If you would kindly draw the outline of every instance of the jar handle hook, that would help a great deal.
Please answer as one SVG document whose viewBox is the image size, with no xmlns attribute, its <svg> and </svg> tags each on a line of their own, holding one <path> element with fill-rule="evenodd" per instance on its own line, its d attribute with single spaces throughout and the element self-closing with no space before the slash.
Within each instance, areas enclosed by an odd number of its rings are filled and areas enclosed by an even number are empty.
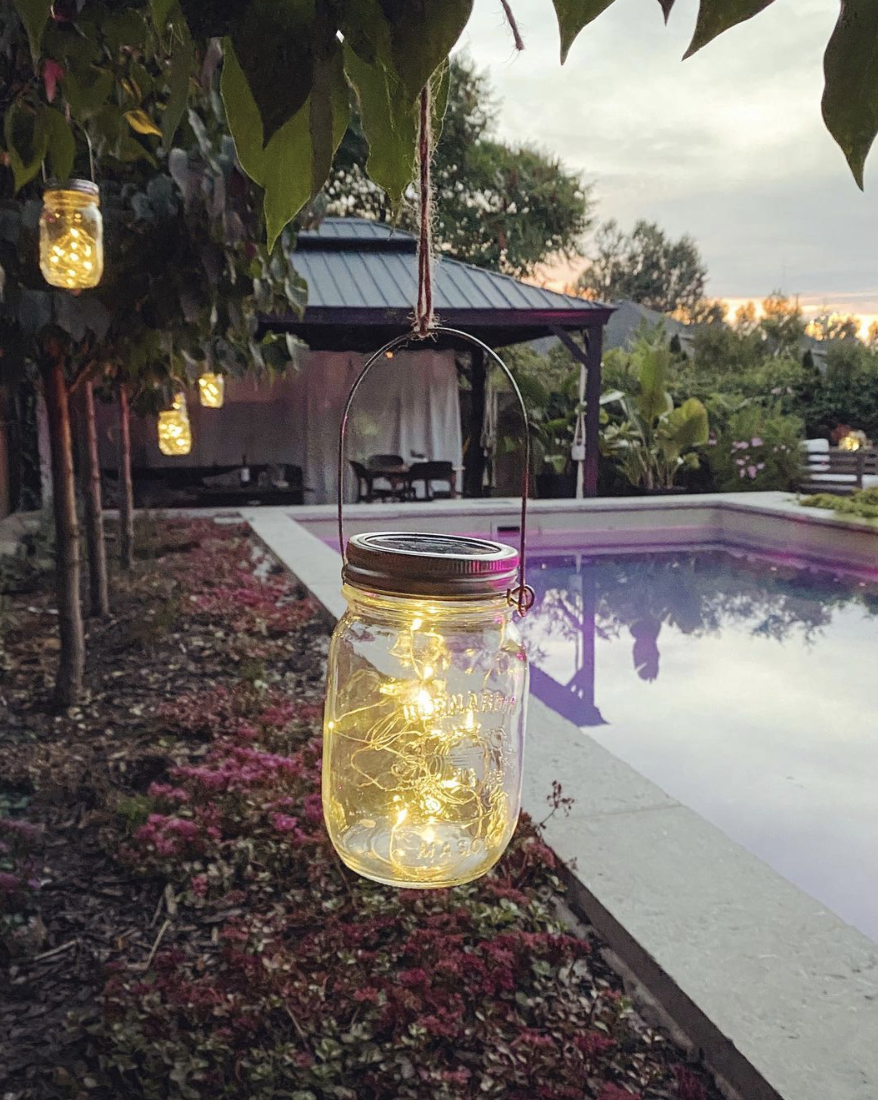
<svg viewBox="0 0 878 1100">
<path fill-rule="evenodd" d="M 524 459 L 521 482 L 520 540 L 517 586 L 507 592 L 507 600 L 523 615 L 532 607 L 535 597 L 533 589 L 526 584 L 526 532 L 531 446 L 526 405 L 518 385 L 511 371 L 494 350 L 477 338 L 461 330 L 439 325 L 435 327 L 424 337 L 410 331 L 388 342 L 368 359 L 353 384 L 344 407 L 340 427 L 338 445 L 337 502 L 338 535 L 340 552 L 345 562 L 347 544 L 344 531 L 343 493 L 346 441 L 350 413 L 359 388 L 374 366 L 392 352 L 407 345 L 440 336 L 469 343 L 483 352 L 491 362 L 498 366 L 508 380 L 517 399 L 523 422 Z"/>
</svg>

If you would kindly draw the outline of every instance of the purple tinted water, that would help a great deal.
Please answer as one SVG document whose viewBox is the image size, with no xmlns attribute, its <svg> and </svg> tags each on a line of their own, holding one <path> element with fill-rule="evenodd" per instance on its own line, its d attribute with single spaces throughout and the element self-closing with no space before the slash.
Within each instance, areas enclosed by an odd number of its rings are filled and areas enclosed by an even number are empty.
<svg viewBox="0 0 878 1100">
<path fill-rule="evenodd" d="M 878 943 L 878 584 L 778 565 L 752 556 L 710 551 L 590 558 L 579 552 L 534 553 L 529 578 L 539 601 L 522 625 L 531 653 L 535 694 L 618 756 Z"/>
</svg>

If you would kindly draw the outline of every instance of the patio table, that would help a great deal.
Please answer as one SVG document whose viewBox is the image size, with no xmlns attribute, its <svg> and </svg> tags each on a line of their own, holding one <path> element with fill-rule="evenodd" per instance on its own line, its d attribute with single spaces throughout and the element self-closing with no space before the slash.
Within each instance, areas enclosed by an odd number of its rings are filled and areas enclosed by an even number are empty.
<svg viewBox="0 0 878 1100">
<path fill-rule="evenodd" d="M 392 465 L 369 465 L 369 472 L 374 480 L 382 478 L 390 483 L 392 493 L 402 500 L 410 499 L 411 493 L 410 468 L 407 464 L 394 464 Z"/>
</svg>

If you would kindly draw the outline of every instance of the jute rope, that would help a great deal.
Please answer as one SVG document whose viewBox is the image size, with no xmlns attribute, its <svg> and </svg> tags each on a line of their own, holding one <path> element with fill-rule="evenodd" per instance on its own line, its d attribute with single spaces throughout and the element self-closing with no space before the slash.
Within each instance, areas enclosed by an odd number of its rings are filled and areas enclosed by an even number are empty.
<svg viewBox="0 0 878 1100">
<path fill-rule="evenodd" d="M 418 255 L 419 281 L 414 329 L 420 337 L 428 336 L 437 323 L 433 305 L 433 246 L 432 235 L 433 201 L 431 166 L 433 151 L 432 122 L 432 93 L 429 80 L 420 95 L 419 159 L 420 223 Z"/>
</svg>

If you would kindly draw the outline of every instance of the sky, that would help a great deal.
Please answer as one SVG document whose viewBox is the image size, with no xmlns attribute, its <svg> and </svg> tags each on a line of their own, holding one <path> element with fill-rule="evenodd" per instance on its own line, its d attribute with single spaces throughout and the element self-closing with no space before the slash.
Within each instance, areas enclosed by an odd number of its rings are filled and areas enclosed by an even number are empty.
<svg viewBox="0 0 878 1100">
<path fill-rule="evenodd" d="M 822 55 L 838 15 L 838 0 L 779 0 L 752 20 L 727 32 L 685 63 L 680 60 L 694 28 L 698 0 L 678 0 L 666 28 L 658 0 L 618 0 L 580 34 L 563 69 L 559 64 L 558 34 L 551 0 L 511 0 L 527 49 L 517 55 L 505 26 L 499 0 L 475 0 L 475 12 L 460 44 L 481 68 L 488 70 L 500 104 L 500 134 L 505 140 L 530 143 L 555 154 L 593 186 L 599 220 L 614 218 L 627 229 L 640 217 L 655 221 L 672 235 L 690 234 L 697 241 L 710 273 L 708 293 L 731 303 L 763 298 L 775 289 L 799 296 L 807 314 L 823 311 L 853 312 L 870 321 L 878 314 L 878 147 L 867 169 L 865 195 L 855 185 L 842 154 L 826 130 L 821 117 Z M 562 279 L 570 273 L 558 269 L 550 274 Z"/>
</svg>

